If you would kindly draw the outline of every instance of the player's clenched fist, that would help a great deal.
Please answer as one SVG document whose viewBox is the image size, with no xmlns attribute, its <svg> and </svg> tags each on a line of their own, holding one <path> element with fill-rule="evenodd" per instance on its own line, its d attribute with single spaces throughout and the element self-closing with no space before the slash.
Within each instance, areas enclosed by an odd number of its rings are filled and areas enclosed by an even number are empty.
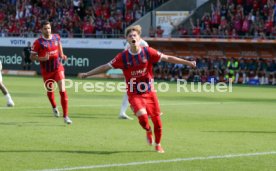
<svg viewBox="0 0 276 171">
<path fill-rule="evenodd" d="M 196 66 L 196 61 L 190 61 L 190 66 L 193 68 L 197 67 Z"/>
</svg>

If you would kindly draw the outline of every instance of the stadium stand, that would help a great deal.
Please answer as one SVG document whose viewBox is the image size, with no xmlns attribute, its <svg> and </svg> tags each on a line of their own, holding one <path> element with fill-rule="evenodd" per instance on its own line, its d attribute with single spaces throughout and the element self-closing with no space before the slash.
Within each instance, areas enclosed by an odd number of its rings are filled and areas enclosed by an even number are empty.
<svg viewBox="0 0 276 171">
<path fill-rule="evenodd" d="M 190 69 L 186 66 L 179 67 L 179 65 L 173 65 L 166 63 L 161 67 L 157 65 L 155 68 L 156 78 L 158 79 L 174 81 L 177 79 L 185 79 L 191 82 L 215 82 L 213 83 L 222 82 L 228 82 L 231 76 L 233 83 L 239 84 L 270 85 L 276 85 L 275 78 L 276 65 L 275 60 L 271 59 L 265 59 L 261 58 L 257 59 L 251 58 L 227 58 L 223 56 L 219 57 L 205 56 L 203 57 L 188 57 L 188 59 L 195 59 L 197 62 L 197 68 L 193 70 Z"/>
<path fill-rule="evenodd" d="M 212 3 L 205 8 L 206 12 L 201 15 L 194 15 L 190 20 L 178 27 L 174 33 L 174 36 L 190 37 L 191 36 L 213 38 L 232 38 L 236 39 L 238 38 L 271 39 L 275 38 L 276 34 L 276 1 L 274 0 L 216 0 L 216 3 Z"/>
<path fill-rule="evenodd" d="M 59 33 L 63 37 L 114 37 L 123 34 L 123 29 L 143 16 L 143 15 L 167 1 L 168 0 L 128 0 L 124 1 L 120 0 L 94 0 L 90 1 L 86 0 L 64 0 L 60 1 L 50 0 L 4 0 L 0 2 L 0 36 L 3 37 L 9 36 L 22 37 L 34 37 L 39 32 L 41 20 L 51 20 L 53 32 Z"/>
</svg>

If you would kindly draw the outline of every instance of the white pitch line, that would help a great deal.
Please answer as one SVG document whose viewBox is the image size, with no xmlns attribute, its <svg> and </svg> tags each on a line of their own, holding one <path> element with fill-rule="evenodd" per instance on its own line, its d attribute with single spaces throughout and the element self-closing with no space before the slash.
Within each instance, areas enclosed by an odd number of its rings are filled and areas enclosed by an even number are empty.
<svg viewBox="0 0 276 171">
<path fill-rule="evenodd" d="M 182 102 L 184 103 L 176 104 L 160 104 L 160 106 L 176 106 L 193 105 L 213 105 L 224 104 L 228 104 L 239 103 L 237 102 L 202 102 L 188 103 Z M 31 106 L 20 107 L 22 106 L 8 107 L 0 107 L 0 111 L 2 109 L 6 110 L 19 109 L 40 109 L 49 108 L 48 104 L 46 107 L 46 105 L 44 106 L 39 106 L 35 107 Z M 69 108 L 87 107 L 117 107 L 121 105 L 119 104 L 115 105 L 111 105 L 105 104 L 107 105 L 70 105 Z"/>
<path fill-rule="evenodd" d="M 185 158 L 180 158 L 165 160 L 143 161 L 141 162 L 121 163 L 117 164 L 108 164 L 98 165 L 84 166 L 74 167 L 62 168 L 50 169 L 36 170 L 32 170 L 35 171 L 63 171 L 78 170 L 87 169 L 106 168 L 118 167 L 131 166 L 142 165 L 153 164 L 166 163 L 177 162 L 190 161 L 203 160 L 222 159 L 232 158 L 245 157 L 259 156 L 268 155 L 275 155 L 276 153 L 276 151 L 272 151 L 270 152 L 258 152 L 254 153 L 236 154 L 230 154 L 218 156 L 197 157 Z"/>
</svg>

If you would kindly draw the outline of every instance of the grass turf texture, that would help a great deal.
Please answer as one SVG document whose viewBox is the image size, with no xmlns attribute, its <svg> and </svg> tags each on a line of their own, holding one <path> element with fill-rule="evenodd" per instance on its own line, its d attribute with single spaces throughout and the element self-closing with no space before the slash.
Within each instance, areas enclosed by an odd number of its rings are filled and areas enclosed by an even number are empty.
<svg viewBox="0 0 276 171">
<path fill-rule="evenodd" d="M 137 120 L 131 121 L 117 119 L 123 94 L 119 92 L 111 93 L 106 92 L 100 93 L 91 92 L 86 94 L 82 89 L 76 94 L 73 89 L 68 89 L 70 118 L 74 121 L 73 125 L 64 125 L 62 118 L 53 117 L 51 108 L 45 93 L 41 77 L 4 77 L 4 81 L 11 93 L 16 105 L 13 109 L 4 107 L 6 103 L 4 98 L 0 99 L 0 123 L 0 170 L 33 170 L 114 164 L 183 158 L 201 157 L 248 153 L 276 151 L 276 117 L 275 113 L 276 93 L 275 87 L 261 87 L 233 86 L 233 93 L 176 93 L 176 84 L 170 84 L 170 90 L 166 93 L 158 93 L 161 109 L 164 114 L 162 118 L 163 122 L 163 137 L 162 144 L 166 153 L 160 154 L 154 152 L 154 148 L 146 145 L 145 133 L 140 127 Z M 276 154 L 269 155 L 218 159 L 172 162 L 157 164 L 90 169 L 83 170 L 105 170 L 109 171 L 136 170 L 152 171 L 167 170 L 177 171 L 182 170 L 274 170 L 276 166 Z M 83 80 L 73 79 L 73 81 L 91 82 L 104 81 L 119 81 L 113 80 Z M 55 94 L 60 111 L 59 94 L 56 90 Z M 132 115 L 129 108 L 127 114 Z"/>
</svg>

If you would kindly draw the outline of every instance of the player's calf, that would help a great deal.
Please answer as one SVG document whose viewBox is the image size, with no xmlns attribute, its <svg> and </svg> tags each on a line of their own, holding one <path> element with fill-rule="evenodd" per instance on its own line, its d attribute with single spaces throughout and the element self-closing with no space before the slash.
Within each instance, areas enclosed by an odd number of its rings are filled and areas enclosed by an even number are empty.
<svg viewBox="0 0 276 171">
<path fill-rule="evenodd" d="M 151 147 L 153 144 L 153 137 L 151 129 L 150 131 L 147 131 L 146 134 L 146 138 L 147 142 Z"/>
</svg>

